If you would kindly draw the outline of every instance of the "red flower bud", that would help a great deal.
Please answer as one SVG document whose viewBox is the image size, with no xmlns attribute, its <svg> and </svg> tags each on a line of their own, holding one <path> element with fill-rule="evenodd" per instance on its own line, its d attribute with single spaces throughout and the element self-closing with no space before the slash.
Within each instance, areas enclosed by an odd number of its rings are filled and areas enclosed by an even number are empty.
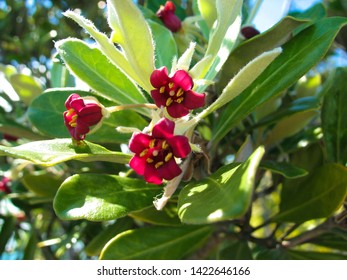
<svg viewBox="0 0 347 280">
<path fill-rule="evenodd" d="M 4 192 L 4 193 L 8 194 L 12 192 L 9 186 L 10 184 L 10 179 L 6 177 L 4 177 L 0 182 L 0 192 Z"/>
<path fill-rule="evenodd" d="M 181 22 L 179 18 L 175 15 L 175 12 L 176 8 L 173 2 L 169 1 L 167 1 L 165 5 L 166 6 L 160 6 L 160 7 L 156 14 L 161 20 L 166 27 L 171 31 L 173 32 L 177 32 L 181 27 Z"/>
<path fill-rule="evenodd" d="M 147 182 L 155 184 L 161 184 L 163 180 L 171 180 L 181 174 L 182 171 L 176 162 L 175 158 L 185 158 L 190 154 L 191 150 L 189 143 L 188 138 L 182 135 L 177 136 L 173 135 L 174 131 L 175 123 L 163 117 L 153 128 L 151 135 L 138 132 L 134 133 L 129 142 L 129 149 L 135 154 L 130 161 L 130 167 L 135 170 L 136 173 L 144 177 Z"/>
<path fill-rule="evenodd" d="M 258 30 L 251 26 L 246 26 L 241 29 L 241 33 L 245 39 L 250 39 L 257 35 L 261 34 L 260 33 Z"/>
<path fill-rule="evenodd" d="M 90 131 L 90 127 L 95 125 L 99 123 L 103 117 L 101 105 L 97 101 L 96 99 L 86 98 L 85 99 L 81 97 L 77 94 L 71 94 L 65 103 L 67 109 L 64 113 L 64 122 L 72 138 L 76 140 L 83 140 L 88 132 Z"/>
<path fill-rule="evenodd" d="M 197 93 L 191 90 L 193 87 L 193 81 L 189 74 L 185 70 L 180 70 L 176 71 L 172 77 L 168 77 L 168 71 L 166 67 L 162 67 L 162 68 L 154 70 L 150 78 L 150 82 L 155 89 L 151 91 L 151 95 L 156 105 L 159 107 L 163 106 L 166 107 L 169 115 L 174 118 L 179 118 L 184 116 L 188 114 L 189 110 L 198 108 L 204 106 L 205 102 L 205 94 Z"/>
</svg>

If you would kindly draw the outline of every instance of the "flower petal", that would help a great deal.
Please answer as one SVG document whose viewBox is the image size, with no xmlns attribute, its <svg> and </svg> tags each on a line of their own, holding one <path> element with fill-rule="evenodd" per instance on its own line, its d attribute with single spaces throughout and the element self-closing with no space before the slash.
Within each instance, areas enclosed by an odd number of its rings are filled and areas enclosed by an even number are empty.
<svg viewBox="0 0 347 280">
<path fill-rule="evenodd" d="M 155 138 L 165 138 L 163 139 L 171 138 L 173 135 L 175 124 L 174 122 L 169 120 L 165 118 L 161 118 L 154 126 L 152 132 L 152 136 Z"/>
<path fill-rule="evenodd" d="M 161 184 L 162 182 L 162 177 L 160 177 L 160 176 L 157 169 L 153 166 L 148 164 L 145 166 L 144 177 L 145 181 L 149 183 L 157 184 Z"/>
<path fill-rule="evenodd" d="M 167 84 L 168 80 L 169 82 L 168 72 L 167 68 L 164 66 L 160 68 L 153 71 L 150 77 L 150 83 L 151 83 L 153 87 L 158 88 Z"/>
<path fill-rule="evenodd" d="M 67 99 L 65 103 L 65 106 L 68 110 L 72 108 L 71 106 L 71 102 L 76 99 L 80 98 L 81 97 L 77 94 L 71 94 Z"/>
<path fill-rule="evenodd" d="M 145 168 L 147 164 L 145 160 L 142 158 L 136 155 L 134 155 L 131 159 L 129 163 L 130 166 L 138 175 L 143 176 L 145 172 Z"/>
<path fill-rule="evenodd" d="M 176 71 L 172 78 L 172 80 L 175 84 L 175 85 L 180 87 L 181 88 L 185 91 L 190 90 L 193 86 L 193 81 L 191 77 L 186 71 L 182 70 L 177 70 L 179 71 Z"/>
<path fill-rule="evenodd" d="M 185 97 L 182 103 L 186 108 L 190 109 L 194 109 L 202 107 L 205 105 L 205 94 L 198 93 L 190 90 L 186 92 Z"/>
<path fill-rule="evenodd" d="M 164 93 L 160 93 L 159 90 L 156 89 L 151 91 L 151 95 L 157 107 L 160 108 L 162 106 L 166 107 L 166 102 L 167 98 L 165 94 Z"/>
<path fill-rule="evenodd" d="M 177 135 L 167 140 L 172 149 L 173 155 L 178 158 L 185 158 L 190 154 L 191 150 L 191 149 L 188 138 L 185 136 L 181 135 Z"/>
<path fill-rule="evenodd" d="M 181 169 L 177 164 L 175 160 L 173 158 L 170 160 L 161 167 L 158 170 L 159 175 L 164 179 L 167 180 L 171 180 L 181 174 L 182 170 Z"/>
<path fill-rule="evenodd" d="M 173 102 L 170 106 L 166 107 L 168 113 L 171 117 L 175 118 L 179 118 L 185 116 L 189 113 L 189 109 L 187 109 L 181 102 L 181 104 Z"/>
<path fill-rule="evenodd" d="M 133 152 L 137 154 L 139 154 L 145 149 L 149 147 L 149 143 L 153 138 L 150 136 L 146 134 L 139 132 L 134 132 L 129 142 L 129 149 Z"/>
</svg>

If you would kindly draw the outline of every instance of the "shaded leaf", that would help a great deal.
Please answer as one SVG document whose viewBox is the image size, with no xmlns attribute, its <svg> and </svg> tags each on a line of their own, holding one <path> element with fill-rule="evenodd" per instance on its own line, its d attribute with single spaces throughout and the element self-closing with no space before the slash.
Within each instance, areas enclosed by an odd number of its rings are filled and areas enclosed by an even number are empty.
<svg viewBox="0 0 347 280">
<path fill-rule="evenodd" d="M 181 220 L 184 223 L 198 224 L 215 222 L 238 218 L 245 214 L 251 202 L 256 171 L 260 161 L 264 153 L 264 149 L 260 146 L 245 163 L 239 164 L 231 164 L 221 168 L 210 176 L 198 182 L 192 182 L 183 188 L 179 195 L 178 206 L 178 213 Z"/>
<path fill-rule="evenodd" d="M 101 146 L 85 141 L 77 146 L 73 144 L 71 139 L 54 139 L 56 140 L 36 141 L 27 143 L 19 146 L 13 147 L 0 146 L 0 156 L 10 156 L 15 158 L 19 158 L 27 160 L 33 163 L 45 166 L 49 166 L 71 160 L 76 160 L 88 162 L 93 161 L 105 161 L 125 164 L 129 162 L 131 156 L 120 152 L 111 151 Z"/>
<path fill-rule="evenodd" d="M 129 218 L 125 217 L 125 218 L 118 219 L 115 223 L 108 226 L 104 229 L 89 242 L 84 249 L 85 252 L 90 256 L 95 256 L 100 254 L 103 248 L 106 244 L 107 242 L 120 233 L 129 229 L 133 226 L 133 221 Z"/>
<path fill-rule="evenodd" d="M 25 174 L 22 179 L 22 181 L 24 185 L 27 189 L 40 196 L 46 197 L 50 197 L 53 199 L 59 187 L 63 181 L 63 179 L 59 176 L 44 172 L 40 172 L 36 171 L 38 172 L 33 172 L 29 174 Z"/>
<path fill-rule="evenodd" d="M 130 213 L 147 207 L 152 205 L 153 198 L 161 193 L 161 189 L 157 185 L 149 184 L 142 180 L 102 174 L 79 174 L 68 178 L 63 183 L 59 189 L 54 200 L 54 209 L 57 215 L 62 219 L 76 220 L 77 219 L 86 219 L 92 221 L 100 221 L 111 220 L 123 217 Z"/>
<path fill-rule="evenodd" d="M 329 217 L 331 215 L 340 207 L 345 199 L 347 192 L 347 168 L 338 164 L 330 163 L 317 168 L 312 172 L 311 172 L 309 177 L 300 184 L 296 185 L 284 185 L 281 194 L 280 212 L 271 219 L 274 221 L 301 223 L 312 219 Z"/>
<path fill-rule="evenodd" d="M 208 227 L 183 226 L 185 227 L 153 227 L 127 231 L 118 235 L 105 246 L 101 254 L 100 259 L 105 260 L 111 259 L 118 260 L 126 259 L 127 260 L 168 260 L 181 259 L 201 246 L 211 234 L 211 228 Z"/>
<path fill-rule="evenodd" d="M 307 175 L 308 173 L 305 169 L 301 168 L 298 167 L 288 162 L 278 162 L 267 160 L 265 161 L 264 161 L 260 164 L 260 168 L 272 171 L 272 172 L 277 173 L 285 177 L 286 178 L 291 179 L 303 177 Z"/>
<path fill-rule="evenodd" d="M 223 260 L 251 260 L 253 259 L 251 250 L 250 249 L 246 241 L 241 241 L 237 240 L 232 242 L 228 246 L 224 248 L 219 252 L 218 259 Z"/>
</svg>

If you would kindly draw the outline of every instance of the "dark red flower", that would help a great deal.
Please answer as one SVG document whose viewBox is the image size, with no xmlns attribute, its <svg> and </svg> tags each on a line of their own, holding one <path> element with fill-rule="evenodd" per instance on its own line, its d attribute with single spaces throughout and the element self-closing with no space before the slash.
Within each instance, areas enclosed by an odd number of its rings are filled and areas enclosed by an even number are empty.
<svg viewBox="0 0 347 280">
<path fill-rule="evenodd" d="M 84 99 L 77 94 L 71 94 L 65 103 L 67 109 L 64 113 L 64 122 L 72 138 L 76 140 L 83 140 L 88 132 L 90 131 L 90 127 L 99 123 L 103 117 L 102 112 L 102 108 L 98 102 L 90 99 Z"/>
<path fill-rule="evenodd" d="M 0 182 L 0 192 L 3 192 L 7 194 L 12 192 L 11 191 L 11 190 L 9 186 L 10 184 L 10 179 L 6 177 L 4 177 Z"/>
<path fill-rule="evenodd" d="M 255 36 L 260 34 L 260 32 L 258 30 L 251 26 L 246 26 L 241 29 L 241 33 L 245 39 L 249 39 L 254 37 Z"/>
<path fill-rule="evenodd" d="M 153 128 L 151 135 L 138 132 L 134 133 L 129 143 L 129 149 L 135 154 L 130 161 L 130 167 L 135 170 L 136 173 L 144 177 L 147 182 L 155 184 L 161 184 L 163 180 L 171 180 L 181 174 L 182 170 L 178 165 L 175 158 L 185 158 L 190 154 L 191 150 L 189 143 L 188 138 L 182 135 L 173 136 L 175 123 L 163 117 Z"/>
<path fill-rule="evenodd" d="M 162 4 L 156 14 L 161 20 L 166 27 L 171 31 L 173 32 L 177 32 L 181 27 L 181 22 L 179 18 L 175 15 L 175 12 L 176 8 L 173 2 L 169 1 L 167 1 L 164 7 Z"/>
<path fill-rule="evenodd" d="M 189 110 L 198 108 L 204 106 L 205 102 L 205 94 L 197 93 L 192 90 L 194 84 L 192 79 L 188 73 L 184 70 L 180 70 L 176 71 L 172 77 L 168 77 L 168 71 L 166 67 L 162 67 L 162 68 L 154 70 L 150 77 L 150 81 L 152 85 L 155 89 L 151 91 L 151 95 L 156 105 L 159 107 L 163 106 L 166 107 L 169 115 L 174 118 L 179 118 L 184 116 L 188 114 Z"/>
</svg>

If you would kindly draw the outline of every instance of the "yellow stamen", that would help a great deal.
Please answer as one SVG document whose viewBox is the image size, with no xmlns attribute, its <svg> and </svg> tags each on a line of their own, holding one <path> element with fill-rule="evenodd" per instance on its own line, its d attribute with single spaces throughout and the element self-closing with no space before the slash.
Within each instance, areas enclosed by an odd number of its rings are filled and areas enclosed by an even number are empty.
<svg viewBox="0 0 347 280">
<path fill-rule="evenodd" d="M 158 156 L 159 153 L 158 150 L 154 150 L 152 153 L 152 154 L 154 157 Z"/>
<path fill-rule="evenodd" d="M 156 170 L 157 169 L 165 163 L 161 161 L 162 162 L 157 162 L 155 165 Z"/>
<path fill-rule="evenodd" d="M 150 158 L 147 158 L 146 161 L 148 163 L 153 163 L 154 160 Z"/>
<path fill-rule="evenodd" d="M 72 108 L 68 110 L 66 116 L 69 116 L 75 112 L 76 111 Z"/>
<path fill-rule="evenodd" d="M 173 101 L 173 99 L 172 98 L 168 98 L 166 102 L 166 105 L 167 107 L 171 105 Z"/>
<path fill-rule="evenodd" d="M 159 91 L 160 93 L 164 93 L 165 91 L 165 86 L 161 86 L 163 87 L 160 87 Z"/>
<path fill-rule="evenodd" d="M 148 149 L 143 150 L 140 154 L 140 157 L 144 157 L 148 152 Z"/>
<path fill-rule="evenodd" d="M 175 100 L 177 103 L 181 103 L 184 99 L 185 98 L 181 97 Z"/>
<path fill-rule="evenodd" d="M 165 139 L 162 143 L 162 149 L 167 149 L 169 146 L 166 140 Z"/>
<path fill-rule="evenodd" d="M 174 87 L 174 83 L 172 82 L 171 81 L 168 85 L 170 90 L 171 89 Z"/>
<path fill-rule="evenodd" d="M 157 140 L 154 139 L 150 141 L 149 146 L 151 148 L 153 148 L 155 145 L 155 141 Z"/>
<path fill-rule="evenodd" d="M 183 95 L 184 93 L 184 92 L 182 88 L 179 88 L 178 92 L 177 90 L 177 97 L 179 97 Z"/>
<path fill-rule="evenodd" d="M 173 154 L 172 153 L 168 153 L 166 157 L 165 158 L 165 162 L 167 162 L 172 158 Z"/>
<path fill-rule="evenodd" d="M 170 96 L 174 96 L 175 94 L 175 93 L 172 89 L 169 93 Z"/>
</svg>

